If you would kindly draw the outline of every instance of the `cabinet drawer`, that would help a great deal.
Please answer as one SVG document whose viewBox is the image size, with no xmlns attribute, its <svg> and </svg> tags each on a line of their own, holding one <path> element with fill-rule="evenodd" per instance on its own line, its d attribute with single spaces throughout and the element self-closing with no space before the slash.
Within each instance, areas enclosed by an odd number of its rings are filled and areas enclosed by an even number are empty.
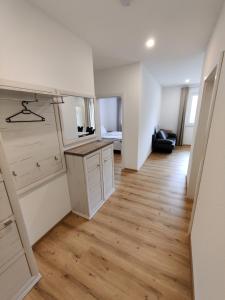
<svg viewBox="0 0 225 300">
<path fill-rule="evenodd" d="M 1 269 L 0 272 L 0 286 L 1 300 L 9 300 L 16 299 L 16 297 L 15 297 L 31 277 L 31 276 L 25 255 L 21 255 L 18 259 L 11 264 L 7 269 L 1 272 Z"/>
<path fill-rule="evenodd" d="M 97 153 L 93 155 L 86 158 L 86 163 L 88 173 L 89 172 L 95 169 L 100 167 L 100 152 L 97 152 Z"/>
<path fill-rule="evenodd" d="M 102 150 L 102 156 L 103 160 L 106 160 L 110 158 L 111 160 L 112 156 L 112 146 L 105 148 Z"/>
<path fill-rule="evenodd" d="M 0 182 L 0 222 L 6 219 L 13 214 L 12 213 L 12 212 L 10 204 L 7 193 L 5 187 L 4 182 Z"/>
<path fill-rule="evenodd" d="M 23 249 L 15 221 L 11 218 L 6 221 L 5 222 L 0 224 L 0 268 L 5 264 L 8 262 L 18 254 Z"/>
</svg>

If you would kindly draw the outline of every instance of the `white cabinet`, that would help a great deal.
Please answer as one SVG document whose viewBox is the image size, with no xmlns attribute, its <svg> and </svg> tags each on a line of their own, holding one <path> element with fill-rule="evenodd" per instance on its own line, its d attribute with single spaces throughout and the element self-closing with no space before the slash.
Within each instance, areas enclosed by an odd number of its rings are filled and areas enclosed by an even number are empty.
<svg viewBox="0 0 225 300">
<path fill-rule="evenodd" d="M 85 145 L 68 150 L 65 152 L 68 171 L 68 179 L 71 202 L 72 202 L 72 208 L 73 212 L 86 218 L 90 219 L 111 195 L 114 190 L 114 178 L 113 155 L 113 144 L 109 142 L 97 141 Z"/>
<path fill-rule="evenodd" d="M 114 188 L 114 176 L 112 176 L 113 172 L 114 172 L 113 167 L 113 152 L 111 148 L 107 148 L 102 150 L 103 170 L 103 183 L 104 199 L 106 199 L 111 195 L 112 191 Z"/>
<path fill-rule="evenodd" d="M 22 290 L 27 283 L 32 281 L 32 275 L 29 268 L 28 262 L 26 258 L 25 253 L 19 233 L 18 229 L 8 196 L 5 185 L 1 175 L 0 180 L 1 180 L 0 185 L 0 296 L 1 300 L 5 300 L 18 299 Z"/>
<path fill-rule="evenodd" d="M 0 180 L 0 222 L 4 221 L 6 219 L 11 216 L 12 212 L 10 204 L 8 198 L 4 183 L 4 182 Z"/>
<path fill-rule="evenodd" d="M 18 204 L 9 169 L 4 166 L 6 161 L 3 153 L 0 146 L 0 163 L 2 173 L 0 173 L 0 300 L 15 300 L 22 299 L 40 278 L 33 255 L 32 250 L 30 247 L 20 213 Z M 0 145 L 1 147 L 1 138 L 0 140 Z"/>
<path fill-rule="evenodd" d="M 22 299 L 22 296 L 20 296 L 20 293 L 22 289 L 27 283 L 30 279 L 31 278 L 31 274 L 28 266 L 26 258 L 24 254 L 23 254 L 18 257 L 17 257 L 5 268 L 1 271 L 0 269 L 0 292 L 1 300 L 13 300 Z"/>
<path fill-rule="evenodd" d="M 12 217 L 2 222 L 4 223 L 0 223 L 0 268 L 2 267 L 11 260 L 17 255 L 21 252 L 23 252 L 23 249 L 16 224 L 13 217 Z"/>
<path fill-rule="evenodd" d="M 84 165 L 86 165 L 86 177 L 87 195 L 89 207 L 90 212 L 94 212 L 101 204 L 104 199 L 103 200 L 102 191 L 102 184 L 101 163 L 101 151 L 98 151 L 84 159 Z"/>
</svg>

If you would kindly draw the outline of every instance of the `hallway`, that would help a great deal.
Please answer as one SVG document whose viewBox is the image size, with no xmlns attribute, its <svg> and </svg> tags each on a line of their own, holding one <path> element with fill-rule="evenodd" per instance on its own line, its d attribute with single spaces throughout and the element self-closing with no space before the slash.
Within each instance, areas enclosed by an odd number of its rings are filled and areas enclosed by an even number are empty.
<svg viewBox="0 0 225 300">
<path fill-rule="evenodd" d="M 75 300 L 97 299 L 106 300 L 110 299 L 149 300 L 163 299 L 172 300 L 190 300 L 192 295 L 191 265 L 187 232 L 193 203 L 185 200 L 186 184 L 186 174 L 189 155 L 189 148 L 180 148 L 170 155 L 158 154 L 151 155 L 139 172 L 128 170 L 121 171 L 119 155 L 115 155 L 115 177 L 116 191 L 90 222 L 80 217 L 70 214 L 34 246 L 34 250 L 42 276 L 42 280 L 37 286 L 25 299 L 29 300 L 46 299 Z"/>
</svg>

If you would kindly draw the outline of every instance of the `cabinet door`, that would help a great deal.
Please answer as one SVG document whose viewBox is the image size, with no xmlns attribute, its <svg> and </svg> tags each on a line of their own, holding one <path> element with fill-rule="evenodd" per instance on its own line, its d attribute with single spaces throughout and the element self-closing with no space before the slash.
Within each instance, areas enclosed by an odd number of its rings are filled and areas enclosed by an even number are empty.
<svg viewBox="0 0 225 300">
<path fill-rule="evenodd" d="M 0 222 L 3 221 L 12 215 L 12 212 L 8 197 L 5 187 L 4 182 L 0 182 Z"/>
<path fill-rule="evenodd" d="M 27 262 L 25 255 L 22 255 L 5 270 L 0 269 L 0 299 L 3 300 L 18 299 L 18 297 L 17 297 L 20 292 L 21 288 L 23 288 L 28 281 L 31 277 L 30 271 Z M 19 299 L 22 299 L 21 296 Z"/>
<path fill-rule="evenodd" d="M 86 158 L 87 175 L 87 182 L 88 198 L 90 214 L 92 215 L 98 208 L 101 204 L 103 200 L 102 193 L 102 188 L 101 167 L 101 158 L 100 153 L 99 151 L 94 154 Z"/>
<path fill-rule="evenodd" d="M 102 156 L 103 172 L 103 184 L 104 196 L 104 200 L 107 200 L 112 193 L 114 188 L 114 178 L 113 159 L 113 152 L 112 147 L 101 150 L 103 151 L 102 152 Z"/>
</svg>

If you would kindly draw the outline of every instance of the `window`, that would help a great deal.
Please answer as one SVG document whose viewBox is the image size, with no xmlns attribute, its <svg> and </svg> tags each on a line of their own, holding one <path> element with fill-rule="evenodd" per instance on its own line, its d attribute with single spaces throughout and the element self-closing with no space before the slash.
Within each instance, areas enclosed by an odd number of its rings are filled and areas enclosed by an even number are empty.
<svg viewBox="0 0 225 300">
<path fill-rule="evenodd" d="M 198 95 L 193 95 L 191 101 L 191 105 L 190 109 L 189 120 L 188 120 L 190 124 L 194 124 L 195 122 L 197 109 L 198 99 Z"/>
</svg>

